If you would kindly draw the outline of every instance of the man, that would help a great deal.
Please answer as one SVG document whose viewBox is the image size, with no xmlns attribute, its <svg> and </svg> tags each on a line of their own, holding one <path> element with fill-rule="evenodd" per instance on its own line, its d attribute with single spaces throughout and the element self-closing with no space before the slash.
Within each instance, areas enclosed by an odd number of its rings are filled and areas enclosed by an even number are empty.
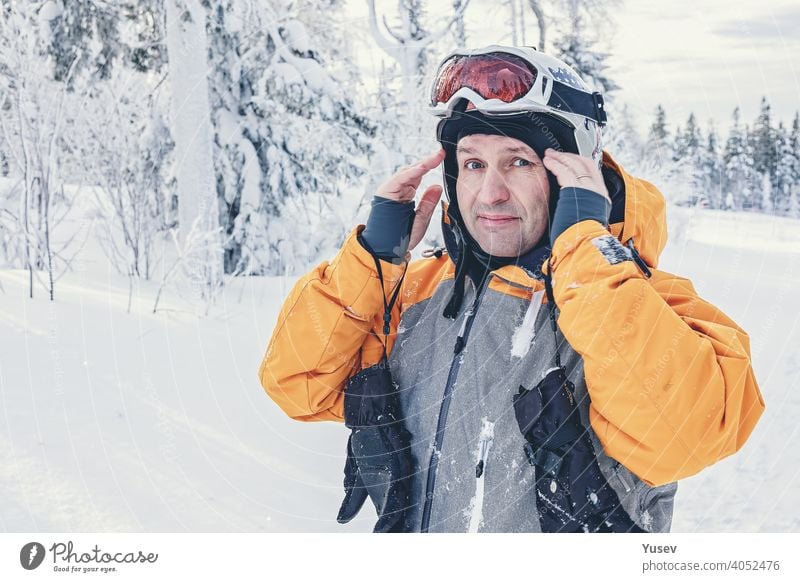
<svg viewBox="0 0 800 582">
<path fill-rule="evenodd" d="M 259 372 L 263 387 L 287 414 L 302 421 L 344 420 L 351 431 L 340 522 L 351 520 L 369 496 L 380 516 L 374 531 L 510 531 L 669 532 L 677 481 L 741 449 L 765 407 L 751 367 L 748 335 L 723 313 L 698 297 L 690 282 L 655 268 L 666 240 L 665 203 L 655 186 L 627 174 L 600 146 L 600 128 L 606 123 L 602 102 L 565 63 L 529 48 L 493 47 L 451 54 L 439 67 L 432 93 L 433 112 L 441 118 L 436 135 L 443 149 L 398 172 L 379 189 L 367 224 L 352 231 L 337 256 L 300 279 L 286 300 Z M 415 210 L 413 202 L 422 177 L 443 162 L 447 197 L 442 227 L 446 247 L 409 264 L 407 253 L 421 241 L 443 188 L 427 188 Z"/>
</svg>

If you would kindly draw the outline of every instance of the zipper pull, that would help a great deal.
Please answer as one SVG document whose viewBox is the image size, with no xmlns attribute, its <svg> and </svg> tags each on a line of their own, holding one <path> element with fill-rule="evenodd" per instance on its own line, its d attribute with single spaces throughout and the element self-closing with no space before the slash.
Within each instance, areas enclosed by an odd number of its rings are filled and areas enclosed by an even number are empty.
<svg viewBox="0 0 800 582">
<path fill-rule="evenodd" d="M 464 346 L 465 342 L 464 338 L 468 321 L 471 319 L 474 313 L 474 308 L 470 308 L 470 309 L 466 311 L 460 330 L 458 334 L 454 349 L 454 354 L 459 354 L 462 350 Z"/>
<path fill-rule="evenodd" d="M 484 472 L 489 451 L 493 442 L 494 434 L 494 423 L 489 421 L 487 418 L 483 418 L 481 432 L 479 438 L 479 446 L 478 455 L 479 459 L 476 466 L 476 477 L 477 479 L 481 478 Z"/>
<path fill-rule="evenodd" d="M 635 263 L 639 268 L 645 277 L 649 279 L 652 275 L 650 270 L 635 248 L 633 238 L 632 238 L 627 241 L 626 245 L 630 251 L 633 259 Z"/>
</svg>

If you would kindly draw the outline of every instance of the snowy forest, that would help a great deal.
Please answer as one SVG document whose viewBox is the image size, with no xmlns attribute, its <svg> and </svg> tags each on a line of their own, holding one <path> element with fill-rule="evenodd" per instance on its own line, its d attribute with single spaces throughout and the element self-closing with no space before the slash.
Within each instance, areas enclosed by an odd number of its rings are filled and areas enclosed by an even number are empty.
<svg viewBox="0 0 800 582">
<path fill-rule="evenodd" d="M 421 0 L 365 1 L 368 16 L 362 26 L 381 63 L 376 71 L 363 66 L 364 49 L 343 31 L 354 23 L 344 0 L 160 0 L 124 1 L 52 0 L 23 2 L 2 0 L 0 19 L 0 226 L 3 266 L 28 271 L 30 296 L 37 288 L 54 298 L 57 280 L 73 267 L 72 260 L 83 244 L 98 244 L 118 273 L 135 280 L 153 280 L 158 291 L 179 287 L 208 302 L 231 276 L 298 273 L 337 247 L 346 232 L 362 219 L 375 187 L 396 168 L 433 146 L 433 121 L 425 113 L 427 85 L 437 60 L 457 46 L 470 46 L 469 26 L 488 6 L 479 0 L 452 0 L 452 7 Z M 639 135 L 628 117 L 624 91 L 608 76 L 606 47 L 598 41 L 618 2 L 607 0 L 507 0 L 491 7 L 505 17 L 509 29 L 498 42 L 536 44 L 568 62 L 607 95 L 610 120 L 604 146 L 632 171 L 660 184 L 672 203 L 799 216 L 798 194 L 800 119 L 774 120 L 765 98 L 758 119 L 744 120 L 736 110 L 727 136 L 692 115 L 682 124 L 658 105 L 648 135 Z"/>
</svg>

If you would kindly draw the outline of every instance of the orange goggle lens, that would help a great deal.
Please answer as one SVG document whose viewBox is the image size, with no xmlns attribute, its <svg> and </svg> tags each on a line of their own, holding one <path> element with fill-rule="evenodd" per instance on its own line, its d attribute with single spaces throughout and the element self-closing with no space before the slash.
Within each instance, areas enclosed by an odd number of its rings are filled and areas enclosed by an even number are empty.
<svg viewBox="0 0 800 582">
<path fill-rule="evenodd" d="M 464 87 L 469 88 L 485 99 L 499 99 L 506 103 L 510 103 L 525 96 L 531 89 L 536 81 L 537 69 L 523 58 L 507 53 L 493 52 L 480 55 L 467 56 L 454 55 L 441 66 L 434 84 L 431 98 L 433 106 L 446 102 L 459 90 Z"/>
</svg>

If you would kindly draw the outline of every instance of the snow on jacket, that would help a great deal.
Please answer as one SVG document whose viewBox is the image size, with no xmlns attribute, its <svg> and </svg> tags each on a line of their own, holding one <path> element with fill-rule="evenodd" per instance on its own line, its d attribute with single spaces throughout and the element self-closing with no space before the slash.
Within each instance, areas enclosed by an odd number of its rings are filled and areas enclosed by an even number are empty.
<svg viewBox="0 0 800 582">
<path fill-rule="evenodd" d="M 410 518 L 418 532 L 427 489 L 431 490 L 429 531 L 539 531 L 534 486 L 534 469 L 524 456 L 524 441 L 513 416 L 512 396 L 520 386 L 534 387 L 554 365 L 556 344 L 582 407 L 580 416 L 592 439 L 599 465 L 630 516 L 647 532 L 669 531 L 677 482 L 738 451 L 752 432 L 765 406 L 752 370 L 748 335 L 724 313 L 698 296 L 690 281 L 655 268 L 667 239 L 664 198 L 652 184 L 628 175 L 606 152 L 603 163 L 622 176 L 625 195 L 624 221 L 605 227 L 591 219 L 572 225 L 555 240 L 549 265 L 558 317 L 558 335 L 551 330 L 543 281 L 519 266 L 509 264 L 492 272 L 479 290 L 468 280 L 461 315 L 454 321 L 441 316 L 453 286 L 454 264 L 449 254 L 410 262 L 392 318 L 389 361 L 401 398 L 417 468 L 413 489 L 418 510 Z M 301 278 L 287 297 L 258 374 L 267 394 L 290 416 L 302 421 L 342 420 L 345 383 L 356 371 L 379 362 L 383 350 L 374 333 L 381 336 L 383 297 L 372 256 L 356 241 L 363 224 L 350 233 L 336 257 Z M 428 470 L 448 378 L 455 368 L 438 465 L 429 483 Z M 463 351 L 454 359 L 454 343 L 477 292 L 481 295 Z M 382 261 L 386 297 L 401 277 L 403 267 Z M 653 274 L 648 278 L 621 245 L 631 240 Z M 475 477 L 478 460 L 485 460 L 481 477 Z"/>
</svg>

